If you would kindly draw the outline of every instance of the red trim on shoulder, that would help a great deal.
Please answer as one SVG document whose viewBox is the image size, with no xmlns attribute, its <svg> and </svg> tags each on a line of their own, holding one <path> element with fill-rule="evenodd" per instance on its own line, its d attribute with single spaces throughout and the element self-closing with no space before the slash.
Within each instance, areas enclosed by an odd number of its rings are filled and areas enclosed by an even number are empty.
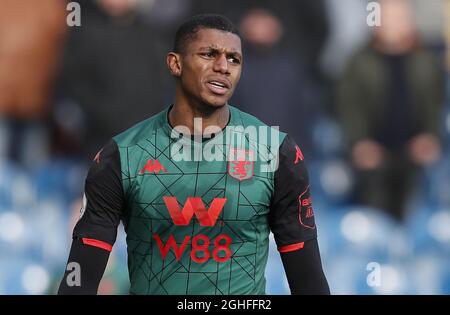
<svg viewBox="0 0 450 315">
<path fill-rule="evenodd" d="M 304 246 L 304 242 L 300 242 L 300 243 L 293 244 L 285 246 L 278 247 L 278 251 L 281 253 L 290 252 L 298 250 L 303 248 Z"/>
<path fill-rule="evenodd" d="M 112 250 L 112 245 L 109 244 L 105 242 L 94 239 L 86 238 L 82 238 L 82 240 L 83 244 L 92 246 L 100 248 L 109 251 L 107 252 L 111 252 Z"/>
</svg>

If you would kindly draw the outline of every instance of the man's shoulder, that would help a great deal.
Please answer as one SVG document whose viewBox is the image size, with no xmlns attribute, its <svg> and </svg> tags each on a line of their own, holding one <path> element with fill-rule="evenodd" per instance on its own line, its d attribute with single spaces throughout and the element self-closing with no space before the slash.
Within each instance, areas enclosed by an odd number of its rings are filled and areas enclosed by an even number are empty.
<svg viewBox="0 0 450 315">
<path fill-rule="evenodd" d="M 273 139 L 275 138 L 274 135 L 278 135 L 278 141 L 280 144 L 287 135 L 286 133 L 280 130 L 279 126 L 270 126 L 265 123 L 253 115 L 245 112 L 233 106 L 230 106 L 232 112 L 236 117 L 234 120 L 234 124 L 238 126 L 242 126 L 244 129 L 253 127 L 257 129 L 259 134 L 263 129 L 265 134 L 266 134 Z"/>
<path fill-rule="evenodd" d="M 113 140 L 117 143 L 118 147 L 129 147 L 134 145 L 138 143 L 143 140 L 150 138 L 156 131 L 162 127 L 165 121 L 165 117 L 167 110 L 166 109 L 148 118 L 137 123 L 124 131 L 113 137 Z"/>
<path fill-rule="evenodd" d="M 229 105 L 230 108 L 232 112 L 232 114 L 236 116 L 236 119 L 233 121 L 237 124 L 244 126 L 244 127 L 249 126 L 255 126 L 259 127 L 260 126 L 264 126 L 269 127 L 268 125 L 253 115 L 243 111 L 234 106 Z"/>
</svg>

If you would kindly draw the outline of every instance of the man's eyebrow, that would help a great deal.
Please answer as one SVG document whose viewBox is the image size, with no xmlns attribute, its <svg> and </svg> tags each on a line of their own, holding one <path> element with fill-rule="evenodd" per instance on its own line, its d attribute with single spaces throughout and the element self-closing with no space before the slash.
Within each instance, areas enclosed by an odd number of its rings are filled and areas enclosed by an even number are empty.
<svg viewBox="0 0 450 315">
<path fill-rule="evenodd" d="M 212 46 L 205 46 L 198 48 L 201 50 L 207 50 L 220 51 L 221 49 L 217 47 L 210 45 Z"/>
<path fill-rule="evenodd" d="M 215 52 L 219 52 L 223 50 L 213 46 L 202 46 L 204 47 L 200 47 L 199 50 L 210 50 Z M 232 56 L 242 57 L 242 55 L 237 51 L 233 50 L 231 51 L 227 51 L 226 54 Z"/>
</svg>

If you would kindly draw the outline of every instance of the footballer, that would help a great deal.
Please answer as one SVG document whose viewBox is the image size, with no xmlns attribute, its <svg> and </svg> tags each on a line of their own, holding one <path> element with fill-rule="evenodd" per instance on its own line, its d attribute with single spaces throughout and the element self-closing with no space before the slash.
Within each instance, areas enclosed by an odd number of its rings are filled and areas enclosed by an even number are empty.
<svg viewBox="0 0 450 315">
<path fill-rule="evenodd" d="M 230 295 L 265 294 L 265 270 L 268 257 L 269 233 L 273 232 L 292 294 L 329 294 L 329 287 L 322 268 L 307 171 L 301 149 L 290 136 L 266 125 L 254 117 L 228 104 L 240 78 L 243 62 L 240 36 L 235 26 L 226 18 L 219 15 L 205 14 L 192 17 L 180 26 L 175 36 L 173 51 L 167 54 L 167 66 L 175 82 L 175 101 L 162 112 L 139 123 L 111 139 L 96 156 L 89 170 L 85 183 L 84 203 L 81 216 L 73 231 L 73 239 L 68 261 L 79 263 L 81 272 L 81 281 L 75 285 L 66 279 L 70 273 L 66 271 L 59 288 L 58 294 L 96 294 L 117 234 L 118 225 L 122 220 L 126 234 L 130 288 L 130 294 Z M 212 152 L 215 158 L 186 154 L 191 152 Z M 246 133 L 247 128 L 253 128 L 257 134 Z"/>
</svg>

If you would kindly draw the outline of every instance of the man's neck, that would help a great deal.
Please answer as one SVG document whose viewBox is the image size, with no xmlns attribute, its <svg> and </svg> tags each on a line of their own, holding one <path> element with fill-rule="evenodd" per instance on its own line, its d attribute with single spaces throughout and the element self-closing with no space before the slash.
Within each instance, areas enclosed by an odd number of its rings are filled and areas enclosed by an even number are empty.
<svg viewBox="0 0 450 315">
<path fill-rule="evenodd" d="M 205 105 L 200 105 L 184 102 L 176 101 L 169 113 L 169 121 L 172 127 L 176 128 L 178 126 L 186 126 L 190 131 L 192 135 L 205 134 L 205 129 L 211 126 L 216 126 L 220 129 L 225 128 L 229 120 L 230 110 L 227 104 L 223 106 L 215 108 Z M 194 118 L 201 118 L 201 125 L 197 124 L 194 125 Z"/>
</svg>

